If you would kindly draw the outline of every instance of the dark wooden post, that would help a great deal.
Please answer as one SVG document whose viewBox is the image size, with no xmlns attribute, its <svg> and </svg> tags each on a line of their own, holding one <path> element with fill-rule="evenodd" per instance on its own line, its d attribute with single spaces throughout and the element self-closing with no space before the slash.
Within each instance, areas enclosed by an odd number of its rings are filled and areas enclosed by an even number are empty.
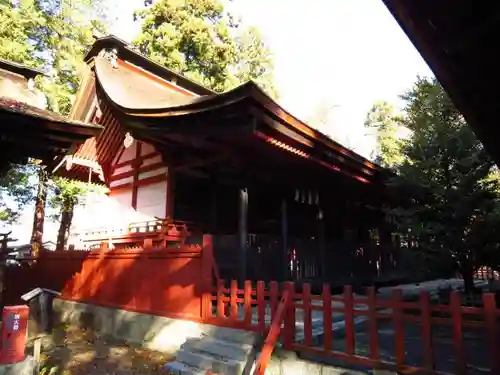
<svg viewBox="0 0 500 375">
<path fill-rule="evenodd" d="M 324 216 L 323 211 L 320 206 L 318 209 L 318 239 L 319 243 L 320 263 L 320 274 L 323 281 L 324 282 L 326 278 L 327 274 L 327 269 L 328 271 L 325 250 L 325 239 Z"/>
<path fill-rule="evenodd" d="M 247 239 L 248 233 L 247 229 L 248 209 L 248 190 L 245 188 L 241 188 L 239 191 L 239 219 L 238 223 L 240 259 L 240 269 L 239 271 L 240 279 L 242 282 L 246 280 L 247 261 Z"/>
<path fill-rule="evenodd" d="M 217 182 L 217 178 L 215 175 L 211 175 L 210 178 L 210 207 L 209 205 L 210 213 L 210 218 L 209 216 L 210 224 L 210 230 L 212 234 L 215 234 L 217 230 L 217 189 L 218 187 Z"/>
<path fill-rule="evenodd" d="M 173 220 L 174 218 L 174 206 L 175 202 L 174 198 L 175 190 L 175 171 L 174 173 L 173 168 L 170 167 L 168 168 L 167 177 L 166 202 L 166 218 Z"/>
<path fill-rule="evenodd" d="M 286 198 L 283 198 L 281 204 L 281 225 L 282 247 L 283 271 L 282 280 L 286 282 L 289 278 L 290 259 L 288 255 L 288 221 L 287 206 L 287 202 Z"/>
</svg>

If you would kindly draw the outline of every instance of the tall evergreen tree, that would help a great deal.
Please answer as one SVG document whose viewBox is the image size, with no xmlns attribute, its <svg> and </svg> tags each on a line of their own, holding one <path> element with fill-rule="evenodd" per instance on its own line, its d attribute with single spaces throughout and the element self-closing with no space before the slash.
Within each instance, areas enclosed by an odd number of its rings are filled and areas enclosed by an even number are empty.
<svg viewBox="0 0 500 375">
<path fill-rule="evenodd" d="M 69 113 L 73 99 L 78 88 L 83 64 L 83 56 L 86 50 L 93 42 L 93 32 L 104 28 L 101 15 L 99 9 L 102 5 L 103 1 L 81 0 L 25 0 L 21 1 L 3 0 L 0 4 L 0 58 L 10 60 L 41 69 L 47 72 L 47 77 L 40 77 L 37 84 L 47 96 L 50 109 L 61 114 Z"/>
<path fill-rule="evenodd" d="M 105 0 L 0 0 L 0 58 L 39 68 L 47 72 L 47 77 L 38 77 L 37 84 L 47 97 L 49 109 L 60 114 L 68 114 L 80 82 L 84 53 L 93 42 L 93 31 L 103 31 L 105 18 L 102 13 L 105 8 Z M 36 180 L 36 165 L 16 166 L 5 175 L 0 182 L 2 193 L 0 197 L 0 220 L 11 222 L 18 218 L 22 207 L 33 200 Z M 46 171 L 40 170 L 38 191 L 32 237 L 35 253 L 41 242 L 43 231 L 44 208 L 47 186 Z M 61 185 L 60 189 L 64 190 L 67 185 Z"/>
<path fill-rule="evenodd" d="M 453 268 L 461 273 L 467 290 L 473 289 L 473 273 L 479 267 L 492 261 L 492 256 L 500 251 L 500 236 L 497 231 L 500 224 L 498 185 L 498 179 L 491 178 L 494 163 L 441 86 L 436 80 L 424 79 L 419 78 L 412 89 L 404 97 L 406 106 L 402 124 L 413 133 L 403 146 L 404 160 L 398 169 L 399 175 L 391 182 L 403 189 L 409 196 L 408 205 L 389 211 L 402 230 L 410 230 L 418 244 L 419 254 L 442 267 Z"/>
<path fill-rule="evenodd" d="M 135 12 L 135 18 L 142 20 L 141 33 L 134 42 L 140 52 L 157 62 L 219 92 L 223 92 L 245 81 L 252 79 L 271 95 L 276 97 L 277 93 L 273 82 L 273 66 L 271 53 L 263 41 L 259 32 L 254 28 L 245 29 L 228 14 L 219 0 L 158 0 L 148 8 Z"/>
<path fill-rule="evenodd" d="M 386 101 L 381 101 L 375 103 L 367 114 L 364 125 L 367 129 L 375 131 L 376 143 L 376 149 L 374 153 L 374 158 L 377 163 L 384 167 L 390 168 L 399 165 L 403 162 L 402 143 L 398 133 L 401 128 L 400 119 L 396 113 L 394 107 Z"/>
</svg>

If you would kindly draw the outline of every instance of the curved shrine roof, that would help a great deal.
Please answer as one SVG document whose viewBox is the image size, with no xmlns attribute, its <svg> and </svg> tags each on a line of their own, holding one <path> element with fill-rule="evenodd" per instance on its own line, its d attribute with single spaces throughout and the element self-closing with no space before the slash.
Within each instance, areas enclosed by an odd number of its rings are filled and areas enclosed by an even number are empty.
<svg viewBox="0 0 500 375">
<path fill-rule="evenodd" d="M 329 159 L 335 161 L 336 165 L 346 165 L 351 169 L 358 172 L 369 180 L 384 169 L 346 148 L 320 132 L 312 128 L 285 110 L 264 92 L 254 82 L 248 82 L 225 93 L 200 96 L 188 95 L 184 92 L 177 92 L 168 87 L 157 83 L 118 64 L 113 65 L 106 57 L 98 56 L 94 59 L 98 94 L 107 99 L 123 119 L 126 125 L 140 127 L 141 131 L 162 132 L 174 132 L 182 129 L 187 132 L 186 122 L 194 116 L 204 116 L 211 119 L 210 123 L 206 122 L 206 126 L 218 127 L 218 121 L 213 119 L 231 112 L 232 118 L 240 116 L 227 130 L 233 131 L 246 125 L 242 120 L 243 112 L 251 112 L 253 117 L 259 120 L 260 124 L 266 123 L 274 133 L 278 132 L 281 138 L 275 142 L 265 139 L 274 144 L 282 143 L 286 150 L 288 138 L 297 148 L 297 154 L 308 152 L 318 154 L 319 159 Z M 262 135 L 260 130 L 253 128 L 254 135 Z M 170 121 L 160 121 L 162 118 Z"/>
</svg>

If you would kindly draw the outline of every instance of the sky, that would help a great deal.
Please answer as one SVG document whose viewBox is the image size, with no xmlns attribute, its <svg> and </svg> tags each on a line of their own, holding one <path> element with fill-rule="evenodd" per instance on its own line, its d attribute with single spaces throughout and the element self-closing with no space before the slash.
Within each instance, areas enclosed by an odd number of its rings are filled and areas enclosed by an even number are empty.
<svg viewBox="0 0 500 375">
<path fill-rule="evenodd" d="M 280 93 L 279 103 L 293 114 L 304 120 L 310 118 L 318 107 L 325 104 L 334 106 L 328 126 L 320 130 L 336 138 L 368 158 L 374 147 L 374 137 L 365 134 L 364 117 L 375 101 L 387 100 L 400 107 L 399 96 L 410 87 L 417 75 L 428 76 L 432 74 L 425 62 L 396 22 L 381 0 L 232 0 L 227 7 L 232 13 L 239 15 L 245 25 L 258 27 L 274 55 L 276 85 Z M 120 1 L 120 14 L 111 31 L 129 42 L 140 32 L 140 25 L 132 21 L 133 10 L 143 7 L 143 0 Z"/>
<path fill-rule="evenodd" d="M 369 158 L 375 144 L 373 136 L 367 135 L 364 126 L 364 119 L 372 104 L 379 100 L 387 100 L 400 107 L 399 96 L 412 85 L 418 75 L 427 76 L 432 74 L 424 61 L 380 0 L 232 0 L 228 7 L 231 12 L 240 15 L 245 25 L 258 27 L 274 55 L 276 84 L 280 94 L 279 103 L 294 115 L 304 120 L 310 118 L 318 106 L 325 104 L 335 106 L 328 125 L 320 130 L 330 135 L 364 156 Z M 110 32 L 130 42 L 140 31 L 140 25 L 133 22 L 133 11 L 143 7 L 144 0 L 111 0 L 110 8 L 117 17 Z M 18 244 L 29 242 L 34 210 L 26 208 L 19 225 L 12 227 L 14 237 L 19 239 Z M 44 240 L 55 240 L 57 225 L 46 223 Z"/>
</svg>

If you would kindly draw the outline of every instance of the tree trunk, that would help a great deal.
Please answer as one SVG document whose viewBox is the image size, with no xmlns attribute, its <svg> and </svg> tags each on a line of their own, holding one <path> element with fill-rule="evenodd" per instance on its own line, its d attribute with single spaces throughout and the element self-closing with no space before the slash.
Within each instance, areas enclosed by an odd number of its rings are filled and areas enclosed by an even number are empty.
<svg viewBox="0 0 500 375">
<path fill-rule="evenodd" d="M 464 283 L 464 290 L 465 294 L 469 294 L 474 291 L 475 288 L 473 276 L 473 269 L 472 265 L 470 265 L 468 261 L 462 261 L 460 267 L 460 272 L 462 276 Z"/>
<path fill-rule="evenodd" d="M 69 236 L 70 228 L 72 223 L 74 208 L 74 204 L 68 204 L 65 209 L 62 210 L 60 224 L 58 232 L 56 250 L 59 251 L 63 251 L 66 245 Z"/>
<path fill-rule="evenodd" d="M 47 196 L 48 184 L 48 174 L 46 168 L 41 165 L 38 174 L 38 178 L 39 178 L 37 195 L 36 199 L 32 233 L 30 242 L 31 246 L 31 254 L 34 258 L 38 258 L 39 256 L 42 245 L 44 227 L 45 211 L 46 200 Z"/>
</svg>

